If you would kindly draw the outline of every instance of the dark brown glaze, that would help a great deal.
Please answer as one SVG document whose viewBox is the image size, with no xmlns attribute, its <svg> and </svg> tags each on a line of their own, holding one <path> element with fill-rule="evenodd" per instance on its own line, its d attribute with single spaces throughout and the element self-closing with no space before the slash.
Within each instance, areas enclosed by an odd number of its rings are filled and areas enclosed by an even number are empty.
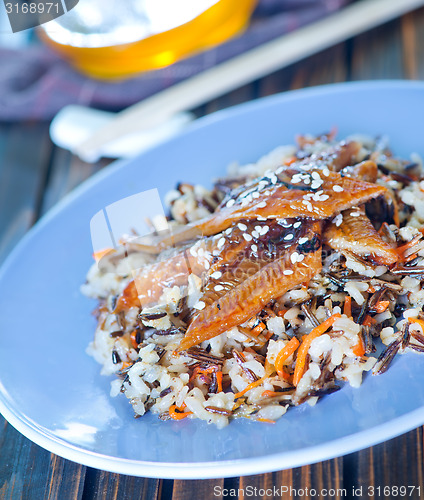
<svg viewBox="0 0 424 500">
<path fill-rule="evenodd" d="M 203 235 L 215 234 L 226 229 L 233 223 L 243 219 L 272 218 L 295 218 L 326 219 L 350 207 L 364 203 L 369 200 L 385 194 L 387 190 L 383 187 L 347 177 L 343 177 L 338 173 L 329 171 L 327 176 L 321 175 L 323 182 L 319 189 L 306 191 L 298 188 L 291 189 L 281 184 L 256 191 L 260 196 L 242 204 L 243 196 L 239 195 L 232 207 L 226 206 L 213 214 L 210 218 L 199 221 L 196 225 Z M 343 191 L 334 191 L 334 186 L 339 186 Z M 322 192 L 319 198 L 315 191 Z M 310 205 L 307 203 L 309 194 Z"/>
<path fill-rule="evenodd" d="M 196 242 L 192 247 L 189 247 L 166 259 L 143 267 L 135 273 L 134 279 L 128 284 L 118 299 L 116 309 L 121 310 L 136 306 L 145 306 L 157 302 L 164 289 L 170 287 L 187 285 L 189 275 L 192 273 L 200 277 L 206 270 L 211 257 L 205 258 L 205 252 L 209 255 L 216 247 L 216 241 L 211 238 L 205 238 L 204 240 Z M 197 252 L 200 248 L 204 251 L 201 256 L 196 253 L 191 253 L 191 248 L 196 248 Z"/>
<path fill-rule="evenodd" d="M 367 258 L 377 264 L 381 264 L 390 266 L 397 262 L 398 256 L 394 246 L 384 241 L 378 233 L 365 213 L 364 207 L 353 207 L 341 213 L 343 220 L 339 227 L 334 222 L 330 223 L 324 232 L 324 241 L 327 245 L 336 250 L 341 252 L 348 251 L 356 255 Z"/>
<path fill-rule="evenodd" d="M 321 249 L 320 242 L 316 243 L 316 237 L 320 235 L 320 223 L 309 222 L 303 221 L 310 231 L 307 241 L 300 243 L 298 239 L 288 247 L 284 244 L 280 252 L 275 252 L 276 258 L 268 260 L 265 256 L 260 258 L 243 259 L 234 270 L 229 269 L 225 272 L 219 282 L 223 288 L 219 297 L 208 288 L 205 292 L 205 308 L 194 317 L 178 350 L 182 351 L 220 334 L 233 327 L 241 324 L 262 310 L 269 301 L 280 296 L 301 283 L 308 282 L 321 271 Z M 293 255 L 300 256 L 303 260 L 299 262 L 293 259 Z M 291 275 L 286 275 L 283 271 L 292 271 Z M 233 271 L 239 271 L 238 275 Z"/>
</svg>

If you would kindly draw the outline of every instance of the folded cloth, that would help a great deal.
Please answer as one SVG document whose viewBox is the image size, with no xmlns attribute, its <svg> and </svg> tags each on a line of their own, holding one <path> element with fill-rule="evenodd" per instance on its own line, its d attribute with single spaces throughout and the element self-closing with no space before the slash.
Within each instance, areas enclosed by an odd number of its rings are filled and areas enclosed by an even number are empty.
<svg viewBox="0 0 424 500">
<path fill-rule="evenodd" d="M 260 0 L 248 28 L 240 35 L 218 46 L 165 68 L 145 73 L 129 79 L 114 82 L 93 79 L 80 74 L 56 54 L 42 45 L 32 45 L 20 50 L 0 49 L 1 70 L 0 75 L 0 120 L 9 121 L 31 119 L 50 119 L 64 106 L 70 104 L 78 104 L 116 111 L 124 108 L 172 85 L 277 37 L 325 16 L 339 9 L 350 0 Z"/>
</svg>

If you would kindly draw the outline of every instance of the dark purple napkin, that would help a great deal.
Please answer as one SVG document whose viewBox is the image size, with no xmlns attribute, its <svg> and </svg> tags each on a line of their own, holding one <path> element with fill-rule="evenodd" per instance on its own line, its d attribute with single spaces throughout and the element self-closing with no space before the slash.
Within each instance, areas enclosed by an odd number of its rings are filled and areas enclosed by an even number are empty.
<svg viewBox="0 0 424 500">
<path fill-rule="evenodd" d="M 119 110 L 176 83 L 241 53 L 336 11 L 349 2 L 349 0 L 260 0 L 247 30 L 240 35 L 214 48 L 165 68 L 147 73 L 127 80 L 109 82 L 88 78 L 75 71 L 70 65 L 44 46 L 36 45 L 19 50 L 0 49 L 0 120 L 50 119 L 66 104 L 80 104 L 108 110 Z"/>
</svg>

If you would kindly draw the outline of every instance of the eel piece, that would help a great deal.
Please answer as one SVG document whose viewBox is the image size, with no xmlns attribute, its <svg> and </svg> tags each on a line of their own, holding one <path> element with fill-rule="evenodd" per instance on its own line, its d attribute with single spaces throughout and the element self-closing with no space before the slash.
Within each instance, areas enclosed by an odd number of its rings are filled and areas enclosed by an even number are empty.
<svg viewBox="0 0 424 500">
<path fill-rule="evenodd" d="M 331 222 L 324 231 L 324 242 L 332 248 L 340 252 L 349 251 L 361 257 L 367 258 L 377 264 L 390 266 L 397 262 L 398 255 L 393 246 L 383 240 L 378 233 L 365 213 L 364 207 L 351 207 L 349 210 L 343 211 L 339 217 L 343 217 L 337 222 Z M 341 221 L 340 225 L 336 225 Z"/>
<path fill-rule="evenodd" d="M 289 290 L 305 282 L 309 282 L 322 268 L 321 257 L 320 222 L 302 221 L 303 236 L 298 235 L 289 242 L 284 239 L 284 233 L 280 239 L 281 245 L 273 245 L 271 253 L 265 251 L 261 255 L 257 255 L 260 249 L 256 242 L 251 244 L 256 247 L 250 256 L 245 256 L 232 268 L 221 268 L 217 286 L 213 283 L 206 286 L 203 297 L 198 303 L 204 308 L 194 316 L 177 351 L 182 351 L 218 335 L 235 326 L 240 325 L 259 312 L 271 300 L 281 296 Z M 286 228 L 285 236 L 293 234 L 291 229 Z"/>
</svg>

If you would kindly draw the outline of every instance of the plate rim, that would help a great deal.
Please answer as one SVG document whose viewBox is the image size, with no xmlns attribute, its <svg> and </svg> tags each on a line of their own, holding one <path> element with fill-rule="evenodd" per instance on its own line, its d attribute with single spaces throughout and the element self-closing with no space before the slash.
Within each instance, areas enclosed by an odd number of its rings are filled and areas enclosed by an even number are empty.
<svg viewBox="0 0 424 500">
<path fill-rule="evenodd" d="M 316 445 L 289 452 L 284 452 L 257 457 L 209 462 L 162 462 L 133 460 L 116 457 L 87 450 L 55 436 L 24 415 L 7 405 L 7 399 L 0 380 L 0 412 L 9 423 L 23 435 L 41 447 L 64 458 L 84 465 L 117 473 L 150 478 L 179 479 L 207 479 L 250 475 L 276 471 L 319 462 L 357 451 L 393 438 L 424 424 L 424 406 L 372 428 Z M 0 268 L 0 283 L 7 271 L 14 263 L 15 257 L 33 236 L 76 199 L 106 178 L 126 165 L 163 146 L 195 131 L 231 117 L 250 112 L 276 102 L 281 103 L 306 96 L 314 97 L 352 90 L 398 89 L 402 91 L 420 90 L 424 92 L 424 82 L 405 80 L 366 80 L 357 82 L 342 82 L 311 87 L 283 92 L 249 101 L 217 111 L 198 119 L 184 130 L 167 140 L 130 159 L 117 160 L 90 177 L 66 195 L 35 223 L 11 251 Z"/>
</svg>

